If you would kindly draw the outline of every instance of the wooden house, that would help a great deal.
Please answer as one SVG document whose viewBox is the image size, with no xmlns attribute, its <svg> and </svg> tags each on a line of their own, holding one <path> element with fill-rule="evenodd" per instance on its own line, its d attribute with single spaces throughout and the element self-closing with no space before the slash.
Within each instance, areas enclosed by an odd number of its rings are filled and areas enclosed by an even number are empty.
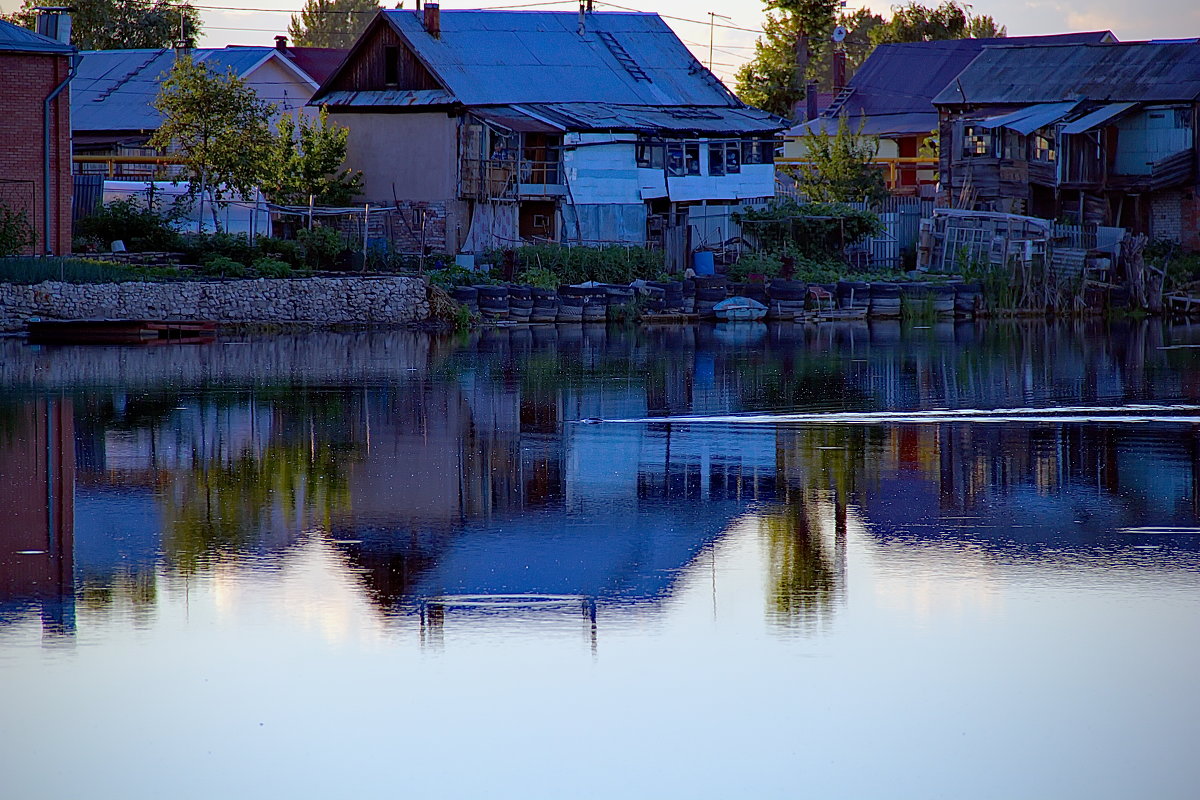
<svg viewBox="0 0 1200 800">
<path fill-rule="evenodd" d="M 390 240 L 403 251 L 474 252 L 532 241 L 556 241 L 585 244 L 661 242 L 678 231 L 689 213 L 739 207 L 743 200 L 774 196 L 774 145 L 785 121 L 743 104 L 701 65 L 657 14 L 523 11 L 442 11 L 429 2 L 421 11 L 383 10 L 366 29 L 343 64 L 312 98 L 350 131 L 348 165 L 364 173 L 364 201 L 398 208 L 399 224 L 390 226 Z"/>
<path fill-rule="evenodd" d="M 940 113 L 942 199 L 956 206 L 1123 227 L 1200 249 L 1197 155 L 1197 113 L 1200 108 L 1200 42 L 1182 41 L 988 48 L 933 100 Z"/>
</svg>

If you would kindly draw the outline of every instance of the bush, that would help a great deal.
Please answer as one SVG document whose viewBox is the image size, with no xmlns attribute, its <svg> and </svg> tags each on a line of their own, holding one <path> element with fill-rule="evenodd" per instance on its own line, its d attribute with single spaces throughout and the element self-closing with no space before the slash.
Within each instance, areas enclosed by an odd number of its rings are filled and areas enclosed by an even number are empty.
<svg viewBox="0 0 1200 800">
<path fill-rule="evenodd" d="M 556 289 L 561 282 L 553 271 L 549 269 L 538 267 L 534 267 L 525 269 L 516 276 L 517 282 L 522 284 L 544 289 Z"/>
<path fill-rule="evenodd" d="M 15 255 L 35 245 L 35 237 L 33 229 L 25 213 L 0 204 L 0 257 Z"/>
<path fill-rule="evenodd" d="M 455 264 L 451 264 L 440 268 L 432 270 L 427 273 L 431 284 L 447 289 L 457 286 L 466 286 L 498 283 L 486 273 L 470 270 Z"/>
<path fill-rule="evenodd" d="M 868 236 L 882 233 L 884 229 L 879 217 L 871 212 L 856 209 L 849 205 L 837 203 L 803 203 L 787 200 L 774 203 L 764 208 L 733 214 L 733 220 L 743 226 L 743 236 L 763 250 L 778 252 L 793 250 L 801 257 L 818 260 L 840 257 L 846 247 L 859 243 Z"/>
<path fill-rule="evenodd" d="M 663 252 L 640 247 L 627 247 L 616 245 L 598 248 L 547 244 L 521 247 L 514 250 L 518 275 L 533 269 L 547 270 L 556 277 L 556 284 L 570 284 L 592 281 L 607 283 L 626 284 L 638 278 L 648 278 L 662 273 L 664 266 Z M 503 263 L 503 253 L 493 252 L 484 257 L 496 264 Z"/>
<path fill-rule="evenodd" d="M 304 262 L 311 268 L 331 267 L 343 252 L 347 250 L 347 242 L 340 232 L 332 228 L 318 226 L 311 229 L 303 229 L 297 232 L 297 238 L 304 254 Z"/>
<path fill-rule="evenodd" d="M 251 267 L 251 271 L 260 277 L 269 278 L 285 278 L 293 276 L 294 272 L 291 266 L 287 262 L 267 257 L 263 257 L 254 261 Z"/>
<path fill-rule="evenodd" d="M 300 268 L 304 262 L 304 255 L 299 241 L 268 237 L 261 237 L 256 241 L 257 251 L 265 257 L 285 262 L 294 268 Z"/>
<path fill-rule="evenodd" d="M 247 236 L 241 233 L 234 234 L 220 232 L 211 234 L 191 234 L 181 237 L 182 251 L 190 263 L 206 264 L 216 255 L 238 262 L 244 266 L 250 264 L 258 255 L 257 249 L 251 245 Z"/>
<path fill-rule="evenodd" d="M 239 278 L 247 277 L 247 269 L 245 264 L 221 254 L 212 254 L 202 263 L 202 274 L 218 277 Z"/>
<path fill-rule="evenodd" d="M 179 250 L 181 246 L 181 235 L 171 226 L 175 215 L 161 213 L 146 206 L 138 200 L 130 198 L 113 201 L 104 205 L 96 212 L 79 220 L 75 225 L 75 235 L 86 244 L 90 243 L 102 250 L 108 251 L 114 241 L 122 240 L 127 250 L 134 252 Z"/>
</svg>

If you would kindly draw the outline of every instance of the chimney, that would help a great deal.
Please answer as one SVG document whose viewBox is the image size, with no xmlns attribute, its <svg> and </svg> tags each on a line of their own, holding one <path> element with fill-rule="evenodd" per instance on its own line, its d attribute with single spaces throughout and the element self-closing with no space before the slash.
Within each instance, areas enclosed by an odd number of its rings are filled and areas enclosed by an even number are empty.
<svg viewBox="0 0 1200 800">
<path fill-rule="evenodd" d="M 846 54 L 844 50 L 839 49 L 834 51 L 833 56 L 833 81 L 835 92 L 845 88 L 846 82 Z"/>
<path fill-rule="evenodd" d="M 56 40 L 67 45 L 71 45 L 71 7 L 37 7 L 36 31 L 40 34 Z"/>
<path fill-rule="evenodd" d="M 288 40 L 286 36 L 278 35 L 274 37 L 276 51 L 283 53 L 287 53 L 287 44 Z"/>
<path fill-rule="evenodd" d="M 805 120 L 810 121 L 817 118 L 818 114 L 818 86 L 816 82 L 808 82 L 805 91 L 806 107 Z"/>
<path fill-rule="evenodd" d="M 425 28 L 430 35 L 436 39 L 440 38 L 441 29 L 440 22 L 440 7 L 439 3 L 433 2 L 426 2 L 424 6 L 423 19 Z"/>
</svg>

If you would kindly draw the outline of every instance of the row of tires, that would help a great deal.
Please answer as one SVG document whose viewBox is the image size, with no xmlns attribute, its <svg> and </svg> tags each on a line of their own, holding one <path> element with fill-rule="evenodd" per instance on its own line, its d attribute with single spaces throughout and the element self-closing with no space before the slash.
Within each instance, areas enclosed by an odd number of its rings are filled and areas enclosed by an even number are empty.
<svg viewBox="0 0 1200 800">
<path fill-rule="evenodd" d="M 742 296 L 757 300 L 772 309 L 776 318 L 787 318 L 805 310 L 833 308 L 864 311 L 872 316 L 900 316 L 904 298 L 919 307 L 926 307 L 938 316 L 971 315 L 982 306 L 982 288 L 977 284 L 907 284 L 844 282 L 821 284 L 776 279 L 767 284 L 739 284 L 727 282 L 721 275 L 680 282 L 649 282 L 636 286 L 604 285 L 586 287 L 562 286 L 555 290 L 524 286 L 487 285 L 455 287 L 452 292 L 454 299 L 484 316 L 498 316 L 535 321 L 549 321 L 561 317 L 599 320 L 605 318 L 607 307 L 629 305 L 640 295 L 642 305 L 649 310 L 711 315 L 713 305 L 729 297 Z"/>
</svg>

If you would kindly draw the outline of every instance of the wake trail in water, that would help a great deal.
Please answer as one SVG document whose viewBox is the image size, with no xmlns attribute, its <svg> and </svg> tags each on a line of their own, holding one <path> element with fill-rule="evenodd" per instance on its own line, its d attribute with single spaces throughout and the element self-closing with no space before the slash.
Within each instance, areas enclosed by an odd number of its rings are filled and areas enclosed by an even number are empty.
<svg viewBox="0 0 1200 800">
<path fill-rule="evenodd" d="M 750 425 L 809 424 L 844 425 L 930 424 L 945 423 L 995 424 L 1000 423 L 1044 423 L 1171 424 L 1200 425 L 1200 405 L 1129 404 L 1120 406 L 1089 406 L 994 409 L 950 409 L 870 412 L 824 412 L 677 416 L 619 419 L 592 419 L 580 421 L 591 423 L 660 423 Z"/>
</svg>

